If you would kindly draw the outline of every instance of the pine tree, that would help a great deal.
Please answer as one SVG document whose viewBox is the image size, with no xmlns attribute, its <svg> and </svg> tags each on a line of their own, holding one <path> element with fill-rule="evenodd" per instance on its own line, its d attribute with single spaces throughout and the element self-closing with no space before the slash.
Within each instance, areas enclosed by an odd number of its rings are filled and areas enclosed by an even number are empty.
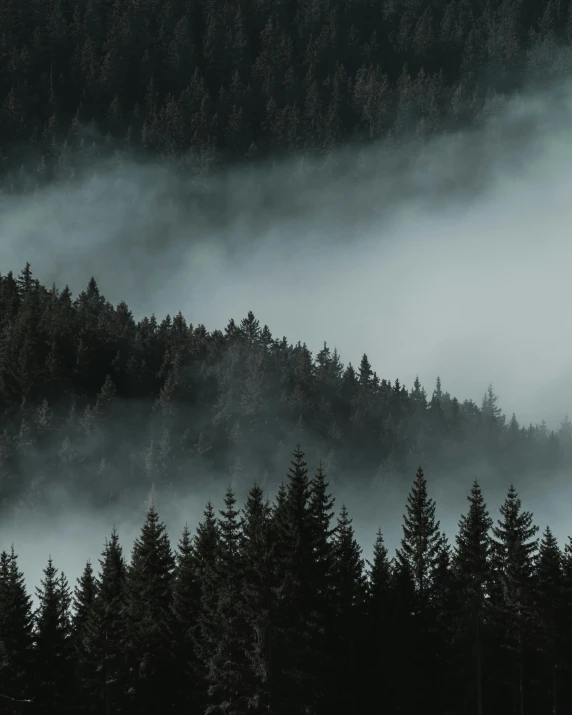
<svg viewBox="0 0 572 715">
<path fill-rule="evenodd" d="M 369 683 L 370 703 L 380 698 L 380 690 L 385 705 L 388 701 L 388 691 L 392 680 L 389 673 L 394 665 L 395 654 L 391 648 L 391 644 L 388 637 L 391 631 L 392 622 L 392 615 L 390 610 L 392 581 L 391 565 L 381 529 L 378 529 L 373 548 L 373 560 L 368 563 L 367 630 L 367 670 Z"/>
<path fill-rule="evenodd" d="M 422 468 L 419 466 L 414 484 L 408 497 L 406 511 L 404 516 L 403 535 L 401 542 L 401 547 L 397 552 L 397 557 L 401 564 L 409 567 L 414 577 L 417 592 L 421 601 L 426 599 L 430 590 L 433 573 L 436 566 L 441 536 L 439 530 L 439 522 L 435 520 L 435 502 L 428 497 L 426 480 Z"/>
<path fill-rule="evenodd" d="M 208 683 L 208 672 L 207 665 L 210 654 L 209 645 L 214 637 L 211 630 L 212 621 L 209 616 L 213 604 L 217 599 L 216 580 L 216 568 L 217 564 L 219 535 L 214 508 L 210 500 L 206 506 L 203 520 L 198 526 L 193 542 L 193 554 L 198 590 L 198 600 L 199 608 L 196 626 L 193 631 L 193 646 L 197 661 L 195 675 L 197 686 L 197 705 L 199 713 L 203 713 L 209 702 L 207 693 Z"/>
<path fill-rule="evenodd" d="M 9 554 L 4 550 L 0 555 L 0 693 L 5 699 L 10 698 L 15 708 L 18 707 L 16 701 L 25 701 L 30 698 L 33 672 L 33 617 L 30 597 L 26 591 L 23 573 L 18 569 L 17 558 L 13 546 Z M 0 709 L 8 703 L 0 703 Z"/>
<path fill-rule="evenodd" d="M 286 488 L 279 493 L 273 517 L 276 540 L 277 566 L 277 619 L 275 645 L 272 655 L 275 678 L 275 706 L 277 715 L 303 713 L 322 697 L 321 683 L 316 682 L 317 665 L 311 648 L 315 637 L 316 618 L 313 612 L 313 594 L 315 559 L 312 536 L 314 532 L 314 523 L 309 509 L 310 485 L 304 454 L 298 446 L 293 453 Z"/>
<path fill-rule="evenodd" d="M 506 650 L 508 657 L 495 669 L 500 673 L 504 670 L 512 687 L 508 697 L 520 715 L 524 715 L 525 701 L 525 684 L 529 676 L 527 672 L 527 659 L 531 632 L 530 623 L 532 600 L 532 584 L 534 561 L 537 549 L 537 540 L 533 538 L 539 529 L 532 522 L 532 514 L 521 509 L 521 502 L 513 485 L 511 485 L 504 503 L 500 510 L 502 519 L 497 521 L 497 526 L 493 527 L 492 556 L 495 579 L 495 587 L 493 591 L 493 602 L 497 631 L 501 638 L 501 644 Z"/>
<path fill-rule="evenodd" d="M 320 671 L 316 676 L 321 683 L 331 679 L 334 641 L 333 628 L 336 617 L 336 606 L 332 591 L 332 580 L 335 564 L 335 548 L 332 538 L 337 528 L 331 524 L 334 517 L 333 505 L 335 501 L 328 492 L 328 483 L 321 463 L 310 483 L 310 489 L 308 505 L 312 528 L 312 541 L 314 557 L 313 578 L 314 584 L 312 596 L 313 600 L 312 606 L 317 625 L 313 631 L 315 639 L 312 646 Z M 318 711 L 330 712 L 335 698 L 331 688 L 327 688 Z"/>
<path fill-rule="evenodd" d="M 489 532 L 493 523 L 487 510 L 479 483 L 475 480 L 469 496 L 469 512 L 460 519 L 453 561 L 453 565 L 457 588 L 456 592 L 455 623 L 458 660 L 456 666 L 457 677 L 463 679 L 463 686 L 459 689 L 473 694 L 466 696 L 469 706 L 479 715 L 483 715 L 483 654 L 484 622 L 492 578 L 490 559 L 491 544 Z"/>
<path fill-rule="evenodd" d="M 172 594 L 173 571 L 175 564 L 165 525 L 160 521 L 155 505 L 151 503 L 139 537 L 135 540 L 127 577 L 128 655 L 131 667 L 130 683 L 134 705 L 140 713 L 152 714 L 172 707 L 175 699 L 175 691 L 173 682 L 174 660 L 171 637 L 173 631 Z"/>
<path fill-rule="evenodd" d="M 96 581 L 90 560 L 88 560 L 81 577 L 77 580 L 77 584 L 74 589 L 73 610 L 73 614 L 72 623 L 75 636 L 81 640 L 83 637 L 83 629 L 88 620 L 91 608 L 95 599 L 96 591 Z"/>
<path fill-rule="evenodd" d="M 271 509 L 263 494 L 261 487 L 255 484 L 249 492 L 242 512 L 240 549 L 243 569 L 242 591 L 239 603 L 241 616 L 246 628 L 244 650 L 249 666 L 247 677 L 248 698 L 247 705 L 256 713 L 273 712 L 275 699 L 274 678 L 272 656 L 276 616 L 276 593 L 274 588 L 274 579 L 276 568 L 271 519 Z"/>
<path fill-rule="evenodd" d="M 66 578 L 62 572 L 58 578 L 58 570 L 54 567 L 51 557 L 43 571 L 44 577 L 41 581 L 41 586 L 36 589 L 39 605 L 35 615 L 35 700 L 39 706 L 56 711 L 63 711 L 73 706 L 75 697 L 74 684 L 73 641 L 70 609 L 71 605 L 71 594 Z"/>
<path fill-rule="evenodd" d="M 245 689 L 247 665 L 246 657 L 244 653 L 245 639 L 245 628 L 241 616 L 242 571 L 240 557 L 240 529 L 239 512 L 235 508 L 236 498 L 232 489 L 228 487 L 224 499 L 225 507 L 218 522 L 218 531 L 217 554 L 212 575 L 216 596 L 214 600 L 208 603 L 203 601 L 201 619 L 210 621 L 205 631 L 209 636 L 207 647 L 209 656 L 206 662 L 209 705 L 204 713 L 224 713 L 230 715 L 246 715 L 248 695 Z"/>
<path fill-rule="evenodd" d="M 117 531 L 113 529 L 110 537 L 106 542 L 99 563 L 100 568 L 96 581 L 96 593 L 84 629 L 84 656 L 82 664 L 82 687 L 84 698 L 95 712 L 107 715 L 112 712 L 120 712 L 125 704 L 125 691 L 127 680 L 127 666 L 125 662 L 125 653 L 127 641 L 126 594 L 126 573 L 127 569 Z"/>
<path fill-rule="evenodd" d="M 197 670 L 196 657 L 193 645 L 193 634 L 197 624 L 199 605 L 200 589 L 197 578 L 192 539 L 189 527 L 185 525 L 180 539 L 175 557 L 176 561 L 173 584 L 173 610 L 175 626 L 175 636 L 177 679 L 178 686 L 177 697 L 177 707 L 182 708 L 191 713 L 195 712 L 197 700 L 197 687 L 196 678 Z"/>
<path fill-rule="evenodd" d="M 363 675 L 365 664 L 363 657 L 365 651 L 363 638 L 366 610 L 367 584 L 361 548 L 355 538 L 351 520 L 346 507 L 342 505 L 334 538 L 334 570 L 332 579 L 336 611 L 335 620 L 332 624 L 336 637 L 333 647 L 333 678 L 330 684 L 335 693 L 333 712 L 341 714 L 354 715 L 362 711 L 365 703 L 361 701 L 364 691 Z"/>
<path fill-rule="evenodd" d="M 535 576 L 536 585 L 534 615 L 535 641 L 542 658 L 538 665 L 538 677 L 543 691 L 548 695 L 543 703 L 543 711 L 550 711 L 555 715 L 562 712 L 561 693 L 563 681 L 563 668 L 567 646 L 564 628 L 567 608 L 562 554 L 551 530 L 547 525 L 540 541 L 538 561 Z"/>
</svg>

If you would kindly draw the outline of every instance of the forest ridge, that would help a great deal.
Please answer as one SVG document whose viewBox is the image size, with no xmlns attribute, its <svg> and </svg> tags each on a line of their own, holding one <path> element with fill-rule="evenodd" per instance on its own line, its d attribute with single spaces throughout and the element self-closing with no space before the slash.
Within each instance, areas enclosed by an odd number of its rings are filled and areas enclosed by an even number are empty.
<svg viewBox="0 0 572 715">
<path fill-rule="evenodd" d="M 294 154 L 327 155 L 340 146 L 368 147 L 374 141 L 393 147 L 405 136 L 413 135 L 419 140 L 477 122 L 493 110 L 499 96 L 518 92 L 526 83 L 544 87 L 571 73 L 572 7 L 568 2 L 525 0 L 382 0 L 274 0 L 77 0 L 2 0 L 0 7 L 0 155 L 5 190 L 32 189 L 50 179 L 73 177 L 77 163 L 104 154 L 137 155 L 178 161 L 197 175 L 207 176 L 229 165 Z"/>
<path fill-rule="evenodd" d="M 188 324 L 181 312 L 158 321 L 153 315 L 136 322 L 124 301 L 114 307 L 101 295 L 95 279 L 74 299 L 69 288 L 45 287 L 33 275 L 29 263 L 16 278 L 12 273 L 0 277 L 0 505 L 9 511 L 45 507 L 52 486 L 62 486 L 69 494 L 104 508 L 131 493 L 147 494 L 151 488 L 176 492 L 185 486 L 200 487 L 220 477 L 246 492 L 252 479 L 274 485 L 293 444 L 305 444 L 309 458 L 322 461 L 332 483 L 368 484 L 375 480 L 407 478 L 422 463 L 438 482 L 441 474 L 479 474 L 484 481 L 506 476 L 512 481 L 533 473 L 536 479 L 569 469 L 572 463 L 572 425 L 566 417 L 557 433 L 544 425 L 521 427 L 515 415 L 505 421 L 491 385 L 479 406 L 470 400 L 461 402 L 443 389 L 439 377 L 430 398 L 417 378 L 409 390 L 397 380 L 380 379 L 364 354 L 358 368 L 342 364 L 339 354 L 326 345 L 314 356 L 305 345 L 273 337 L 268 326 L 261 326 L 252 312 L 238 323 L 231 319 L 224 330 L 207 331 L 203 325 Z"/>
<path fill-rule="evenodd" d="M 539 540 L 532 513 L 524 510 L 515 488 L 510 486 L 496 522 L 490 516 L 478 482 L 474 482 L 452 547 L 440 529 L 423 470 L 419 468 L 407 500 L 402 539 L 394 558 L 389 559 L 381 528 L 377 533 L 371 563 L 365 563 L 345 505 L 335 514 L 326 474 L 320 466 L 310 479 L 304 454 L 298 447 L 272 504 L 259 485 L 252 486 L 241 510 L 231 487 L 218 514 L 210 501 L 194 534 L 186 525 L 174 552 L 153 503 L 127 561 L 116 529 L 106 541 L 98 566 L 88 561 L 73 590 L 50 557 L 37 592 L 38 607 L 33 610 L 14 548 L 0 553 L 0 698 L 3 712 L 18 715 L 34 712 L 155 715 L 159 712 L 183 712 L 193 715 L 347 715 L 373 711 L 396 715 L 505 715 L 509 713 L 569 713 L 572 706 L 572 539 L 561 550 L 548 526 Z"/>
</svg>

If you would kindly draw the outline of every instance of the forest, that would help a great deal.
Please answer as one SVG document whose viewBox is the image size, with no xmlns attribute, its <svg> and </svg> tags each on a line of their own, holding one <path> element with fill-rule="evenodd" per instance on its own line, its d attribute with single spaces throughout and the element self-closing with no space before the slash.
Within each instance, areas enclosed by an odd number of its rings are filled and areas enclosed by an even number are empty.
<svg viewBox="0 0 572 715">
<path fill-rule="evenodd" d="M 407 715 L 569 713 L 572 705 L 572 539 L 561 550 L 548 525 L 541 535 L 512 485 L 496 520 L 491 519 L 478 482 L 474 481 L 452 546 L 441 531 L 424 471 L 419 467 L 407 500 L 400 547 L 390 559 L 380 527 L 376 536 L 372 561 L 365 564 L 346 506 L 335 509 L 325 470 L 319 465 L 311 478 L 303 451 L 294 449 L 289 469 L 272 504 L 257 483 L 253 484 L 241 509 L 232 488 L 227 489 L 222 510 L 208 502 L 196 531 L 186 525 L 174 550 L 154 502 L 149 505 L 145 520 L 127 560 L 115 528 L 106 540 L 98 564 L 88 562 L 73 589 L 50 557 L 37 590 L 37 608 L 33 609 L 14 548 L 0 553 L 0 696 L 2 711 L 10 714 L 83 712 L 149 715 L 164 712 L 288 715 L 356 715 L 367 712 Z"/>
<path fill-rule="evenodd" d="M 461 401 L 444 390 L 439 377 L 430 398 L 418 379 L 408 389 L 397 377 L 380 378 L 364 354 L 357 369 L 325 344 L 314 356 L 305 345 L 274 337 L 267 325 L 261 326 L 252 312 L 237 323 L 232 318 L 223 330 L 207 331 L 203 325 L 188 324 L 181 313 L 158 320 L 153 314 L 136 322 L 125 302 L 113 307 L 101 294 L 94 278 L 75 299 L 68 288 L 42 286 L 27 263 L 16 278 L 11 272 L 0 278 L 0 513 L 11 516 L 48 508 L 55 486 L 80 503 L 101 509 L 147 495 L 151 489 L 172 495 L 189 486 L 199 488 L 213 481 L 230 483 L 242 498 L 255 478 L 264 487 L 276 486 L 293 445 L 302 443 L 312 464 L 321 461 L 333 485 L 351 482 L 357 486 L 408 479 L 420 464 L 434 475 L 435 484 L 443 473 L 467 479 L 478 476 L 483 485 L 532 476 L 538 482 L 569 471 L 572 464 L 572 425 L 566 416 L 558 431 L 549 430 L 545 424 L 520 426 L 515 415 L 506 421 L 491 385 L 485 392 L 480 407 L 471 400 Z"/>
<path fill-rule="evenodd" d="M 200 179 L 214 175 L 231 165 L 249 165 L 290 155 L 329 156 L 344 146 L 358 152 L 383 144 L 389 151 L 407 136 L 422 142 L 434 135 L 473 127 L 491 115 L 502 98 L 519 93 L 525 86 L 546 87 L 571 73 L 572 12 L 570 2 L 547 0 L 273 0 L 1 0 L 0 5 L 0 169 L 3 192 L 31 191 L 51 180 L 69 180 L 97 157 L 138 158 L 170 163 Z"/>
</svg>

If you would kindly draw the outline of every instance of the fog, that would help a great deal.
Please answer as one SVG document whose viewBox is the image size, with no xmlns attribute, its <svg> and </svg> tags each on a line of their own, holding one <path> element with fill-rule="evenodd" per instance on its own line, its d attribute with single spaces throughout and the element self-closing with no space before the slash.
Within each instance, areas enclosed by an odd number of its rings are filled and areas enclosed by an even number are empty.
<svg viewBox="0 0 572 715">
<path fill-rule="evenodd" d="M 340 352 L 343 363 L 357 363 L 365 351 L 378 375 L 411 386 L 417 374 L 430 395 L 438 374 L 450 395 L 479 402 L 491 381 L 507 417 L 515 412 L 521 425 L 544 420 L 555 429 L 572 406 L 572 335 L 569 328 L 572 205 L 572 83 L 565 83 L 541 93 L 536 91 L 494 106 L 478 130 L 437 138 L 422 147 L 413 139 L 392 150 L 381 146 L 365 153 L 346 151 L 338 157 L 345 170 L 328 171 L 307 160 L 236 171 L 212 182 L 203 193 L 169 166 L 105 162 L 86 168 L 66 187 L 55 185 L 30 196 L 0 198 L 0 270 L 19 272 L 27 260 L 43 283 L 68 284 L 76 295 L 93 274 L 108 301 L 126 301 L 137 319 L 152 312 L 159 317 L 181 311 L 190 323 L 204 323 L 208 329 L 224 328 L 230 317 L 240 320 L 249 310 L 278 337 L 305 342 L 315 352 L 325 341 Z M 89 557 L 95 561 L 114 522 L 127 554 L 142 522 L 145 507 L 124 507 L 97 517 L 61 496 L 62 517 L 30 524 L 7 524 L 0 531 L 0 549 L 13 541 L 29 583 L 36 583 L 49 553 L 73 581 Z M 346 501 L 367 557 L 379 524 L 391 549 L 397 546 L 408 485 L 380 485 L 370 494 L 336 490 L 337 504 Z M 525 507 L 532 510 L 541 529 L 549 522 L 561 541 L 571 532 L 564 506 L 570 503 L 571 477 L 563 474 L 559 484 L 518 485 Z M 432 492 L 443 525 L 452 536 L 474 477 L 480 477 L 476 466 Z M 218 508 L 223 487 L 214 493 L 181 495 L 174 503 L 157 503 L 175 541 L 186 520 L 194 531 L 207 498 L 212 497 Z M 484 494 L 495 519 L 507 485 Z"/>
</svg>

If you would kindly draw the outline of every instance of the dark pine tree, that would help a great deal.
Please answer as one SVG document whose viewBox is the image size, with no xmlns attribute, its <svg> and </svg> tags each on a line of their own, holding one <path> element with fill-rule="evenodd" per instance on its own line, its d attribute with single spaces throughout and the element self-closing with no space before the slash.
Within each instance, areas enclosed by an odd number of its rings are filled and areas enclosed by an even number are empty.
<svg viewBox="0 0 572 715">
<path fill-rule="evenodd" d="M 172 582 L 175 563 L 165 526 L 160 520 L 155 505 L 150 505 L 140 535 L 135 541 L 127 576 L 128 656 L 131 670 L 129 681 L 133 706 L 140 713 L 152 714 L 172 708 L 175 700 L 175 656 L 171 636 L 174 627 L 172 605 Z"/>
<path fill-rule="evenodd" d="M 191 533 L 187 525 L 185 525 L 175 554 L 176 562 L 173 585 L 174 642 L 176 651 L 177 685 L 177 707 L 183 709 L 190 714 L 199 712 L 197 708 L 197 685 L 196 681 L 197 671 L 196 657 L 193 645 L 193 634 L 197 624 L 200 592 L 195 563 Z"/>
<path fill-rule="evenodd" d="M 0 555 L 0 711 L 20 713 L 25 712 L 24 708 L 29 707 L 28 703 L 19 701 L 29 701 L 31 695 L 33 658 L 33 616 L 30 596 L 26 591 L 24 577 L 18 568 L 17 557 L 12 546 L 10 553 L 3 551 Z"/>
<path fill-rule="evenodd" d="M 271 519 L 271 509 L 260 486 L 255 484 L 249 492 L 242 512 L 240 548 L 243 572 L 242 591 L 239 602 L 246 635 L 244 645 L 244 651 L 249 667 L 245 674 L 248 697 L 247 704 L 254 713 L 271 712 L 275 696 L 272 656 L 276 616 L 276 593 L 273 587 L 276 568 Z"/>
<path fill-rule="evenodd" d="M 341 715 L 356 715 L 362 712 L 366 704 L 364 697 L 365 684 L 364 673 L 366 664 L 365 659 L 365 649 L 364 628 L 366 621 L 366 606 L 367 584 L 361 548 L 355 538 L 351 520 L 346 507 L 342 505 L 334 538 L 334 567 L 332 580 L 335 604 L 335 619 L 332 624 L 336 639 L 332 645 L 333 655 L 331 688 L 335 694 L 332 712 Z"/>
<path fill-rule="evenodd" d="M 75 706 L 74 654 L 71 619 L 71 594 L 66 578 L 62 572 L 58 578 L 58 570 L 54 567 L 51 556 L 44 570 L 44 577 L 41 581 L 41 586 L 36 589 L 39 605 L 35 615 L 35 655 L 34 688 L 36 704 L 47 712 L 64 712 Z"/>
<path fill-rule="evenodd" d="M 486 610 L 492 579 L 490 556 L 491 549 L 490 532 L 493 523 L 486 506 L 479 483 L 475 479 L 469 497 L 469 511 L 460 519 L 453 559 L 453 565 L 456 584 L 454 615 L 455 638 L 454 643 L 454 663 L 453 668 L 457 682 L 455 687 L 459 701 L 464 703 L 465 711 L 483 715 L 484 709 L 484 677 L 483 673 L 486 638 Z"/>
<path fill-rule="evenodd" d="M 532 630 L 533 580 L 534 562 L 537 551 L 537 539 L 533 538 L 539 528 L 533 524 L 533 516 L 529 511 L 522 511 L 522 505 L 515 488 L 511 485 L 500 511 L 502 517 L 493 528 L 492 553 L 494 584 L 492 591 L 493 620 L 498 640 L 497 657 L 492 669 L 502 681 L 496 685 L 496 695 L 499 708 L 511 709 L 519 715 L 524 715 L 527 695 L 527 688 L 532 676 L 529 663 L 532 646 Z"/>
</svg>

